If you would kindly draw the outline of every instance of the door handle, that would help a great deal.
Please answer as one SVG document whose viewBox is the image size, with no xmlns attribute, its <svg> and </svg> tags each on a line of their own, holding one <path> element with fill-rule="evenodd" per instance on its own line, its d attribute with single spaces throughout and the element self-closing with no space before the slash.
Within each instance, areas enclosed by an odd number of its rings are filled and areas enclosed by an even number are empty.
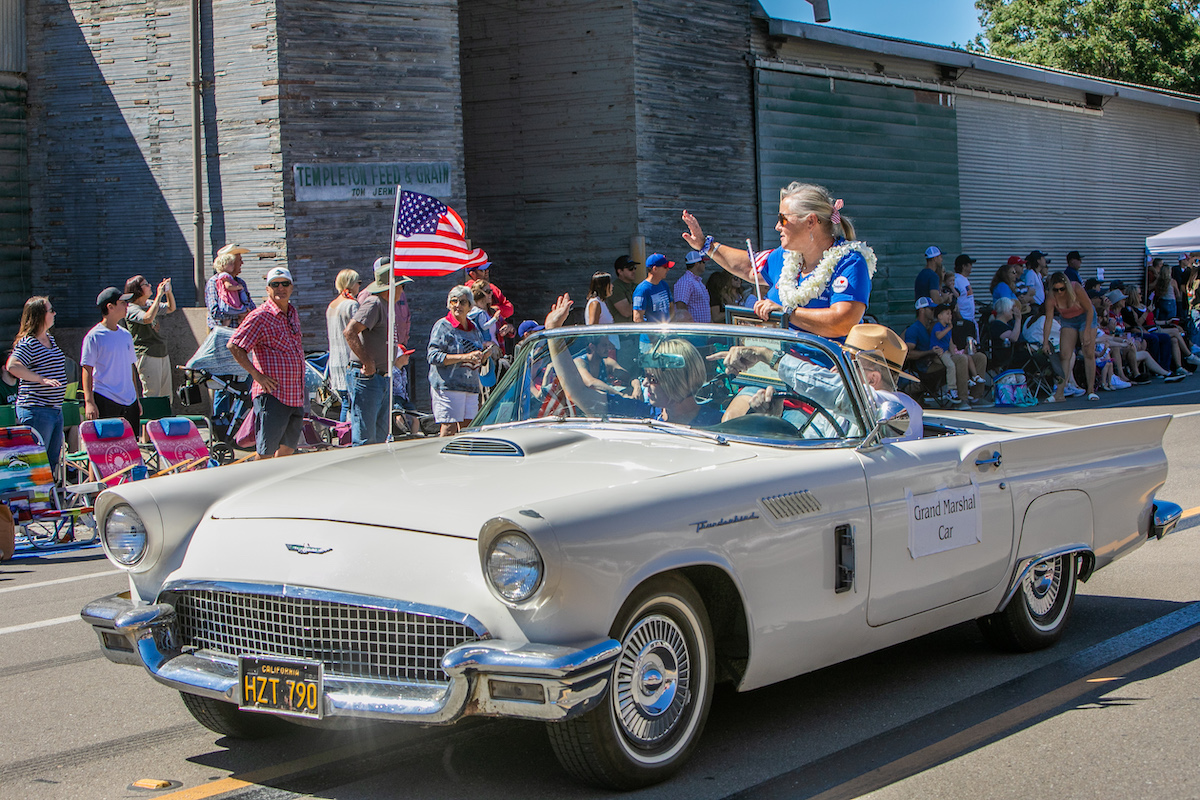
<svg viewBox="0 0 1200 800">
<path fill-rule="evenodd" d="M 978 458 L 975 462 L 975 466 L 982 468 L 988 466 L 993 466 L 998 469 L 1001 465 L 1001 453 L 998 451 L 993 451 L 989 458 Z"/>
</svg>

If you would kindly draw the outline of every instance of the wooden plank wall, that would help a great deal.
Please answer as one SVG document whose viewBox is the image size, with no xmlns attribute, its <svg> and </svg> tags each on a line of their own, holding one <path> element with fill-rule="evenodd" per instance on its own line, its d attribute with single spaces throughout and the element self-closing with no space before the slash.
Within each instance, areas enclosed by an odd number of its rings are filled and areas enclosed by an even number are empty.
<svg viewBox="0 0 1200 800">
<path fill-rule="evenodd" d="M 29 126 L 33 291 L 52 295 L 63 325 L 91 323 L 97 290 L 140 272 L 152 278 L 172 276 L 180 303 L 192 304 L 192 179 L 188 2 L 180 0 L 29 0 L 26 19 L 29 38 Z M 278 105 L 262 87 L 277 75 L 274 53 L 274 0 L 204 0 L 204 73 L 211 83 L 204 99 L 207 203 L 206 258 L 228 240 L 254 248 L 244 274 L 252 283 L 285 258 L 279 183 Z"/>
<path fill-rule="evenodd" d="M 555 296 L 566 290 L 582 302 L 592 272 L 611 269 L 615 257 L 629 253 L 631 237 L 639 232 L 634 67 L 646 45 L 634 35 L 634 3 L 621 0 L 460 0 L 469 231 L 475 245 L 484 247 L 495 262 L 492 279 L 515 299 L 518 319 L 544 317 Z"/>
<path fill-rule="evenodd" d="M 646 237 L 647 252 L 660 251 L 679 263 L 689 249 L 679 236 L 685 228 L 680 219 L 682 209 L 692 210 L 708 233 L 733 246 L 751 236 L 759 246 L 757 231 L 758 209 L 751 71 L 746 61 L 750 46 L 752 3 L 711 0 L 672 2 L 639 0 L 636 7 L 637 65 L 636 84 L 639 214 L 639 228 Z"/>
<path fill-rule="evenodd" d="M 450 162 L 451 195 L 439 198 L 461 213 L 466 211 L 459 59 L 458 9 L 455 0 L 356 2 L 349 0 L 279 0 L 279 85 L 260 88 L 281 98 L 282 186 L 286 210 L 289 265 L 297 282 L 307 344 L 321 348 L 328 346 L 323 312 L 334 295 L 336 273 L 352 267 L 369 283 L 374 259 L 387 255 L 394 200 L 296 201 L 292 165 L 331 163 Z M 422 350 L 434 321 L 445 314 L 446 293 L 455 279 L 419 279 L 407 292 L 415 314 L 412 345 Z"/>
<path fill-rule="evenodd" d="M 29 195 L 27 163 L 26 113 L 26 88 L 24 78 L 10 73 L 0 74 L 0 341 L 10 341 L 16 329 L 24 303 L 31 293 L 29 237 Z"/>
</svg>

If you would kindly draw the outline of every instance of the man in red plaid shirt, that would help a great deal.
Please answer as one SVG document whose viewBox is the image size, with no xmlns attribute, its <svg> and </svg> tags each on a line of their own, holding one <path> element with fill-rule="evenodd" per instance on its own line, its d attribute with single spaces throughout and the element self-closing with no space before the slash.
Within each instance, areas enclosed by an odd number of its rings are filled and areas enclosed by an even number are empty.
<svg viewBox="0 0 1200 800">
<path fill-rule="evenodd" d="M 259 459 L 290 455 L 296 450 L 302 430 L 306 402 L 304 380 L 304 356 L 298 311 L 289 303 L 294 287 L 289 269 L 276 266 L 267 275 L 267 301 L 247 315 L 228 344 L 231 354 L 253 379 L 252 393 L 256 432 L 256 448 Z"/>
</svg>

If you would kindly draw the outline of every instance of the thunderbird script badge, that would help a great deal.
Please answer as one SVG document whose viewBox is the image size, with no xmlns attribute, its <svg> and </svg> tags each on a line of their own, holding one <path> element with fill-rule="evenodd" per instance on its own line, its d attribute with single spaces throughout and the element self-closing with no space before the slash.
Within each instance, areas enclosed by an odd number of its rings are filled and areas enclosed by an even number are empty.
<svg viewBox="0 0 1200 800">
<path fill-rule="evenodd" d="M 295 552 L 301 554 L 324 554 L 330 552 L 332 548 L 324 547 L 318 547 L 307 544 L 287 544 L 286 546 L 289 551 Z"/>
</svg>

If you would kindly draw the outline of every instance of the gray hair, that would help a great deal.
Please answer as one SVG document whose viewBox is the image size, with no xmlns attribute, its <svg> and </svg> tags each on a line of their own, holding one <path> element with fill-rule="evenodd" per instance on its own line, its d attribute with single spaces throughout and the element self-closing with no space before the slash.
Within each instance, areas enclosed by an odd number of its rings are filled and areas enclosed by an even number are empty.
<svg viewBox="0 0 1200 800">
<path fill-rule="evenodd" d="M 1000 297 L 993 304 L 993 312 L 998 315 L 1007 313 L 1013 310 L 1015 303 L 1013 299 L 1008 297 Z"/>
<path fill-rule="evenodd" d="M 467 287 L 462 285 L 458 285 L 451 288 L 447 297 L 447 309 L 449 309 L 451 301 L 457 298 L 465 301 L 468 306 L 473 306 L 474 302 L 474 297 L 472 291 Z"/>
<path fill-rule="evenodd" d="M 785 202 L 791 213 L 800 216 L 805 216 L 810 213 L 815 213 L 823 229 L 835 238 L 842 237 L 848 240 L 856 239 L 854 228 L 850 220 L 843 215 L 837 225 L 830 223 L 835 202 L 826 187 L 794 181 L 780 191 L 780 201 Z"/>
</svg>

